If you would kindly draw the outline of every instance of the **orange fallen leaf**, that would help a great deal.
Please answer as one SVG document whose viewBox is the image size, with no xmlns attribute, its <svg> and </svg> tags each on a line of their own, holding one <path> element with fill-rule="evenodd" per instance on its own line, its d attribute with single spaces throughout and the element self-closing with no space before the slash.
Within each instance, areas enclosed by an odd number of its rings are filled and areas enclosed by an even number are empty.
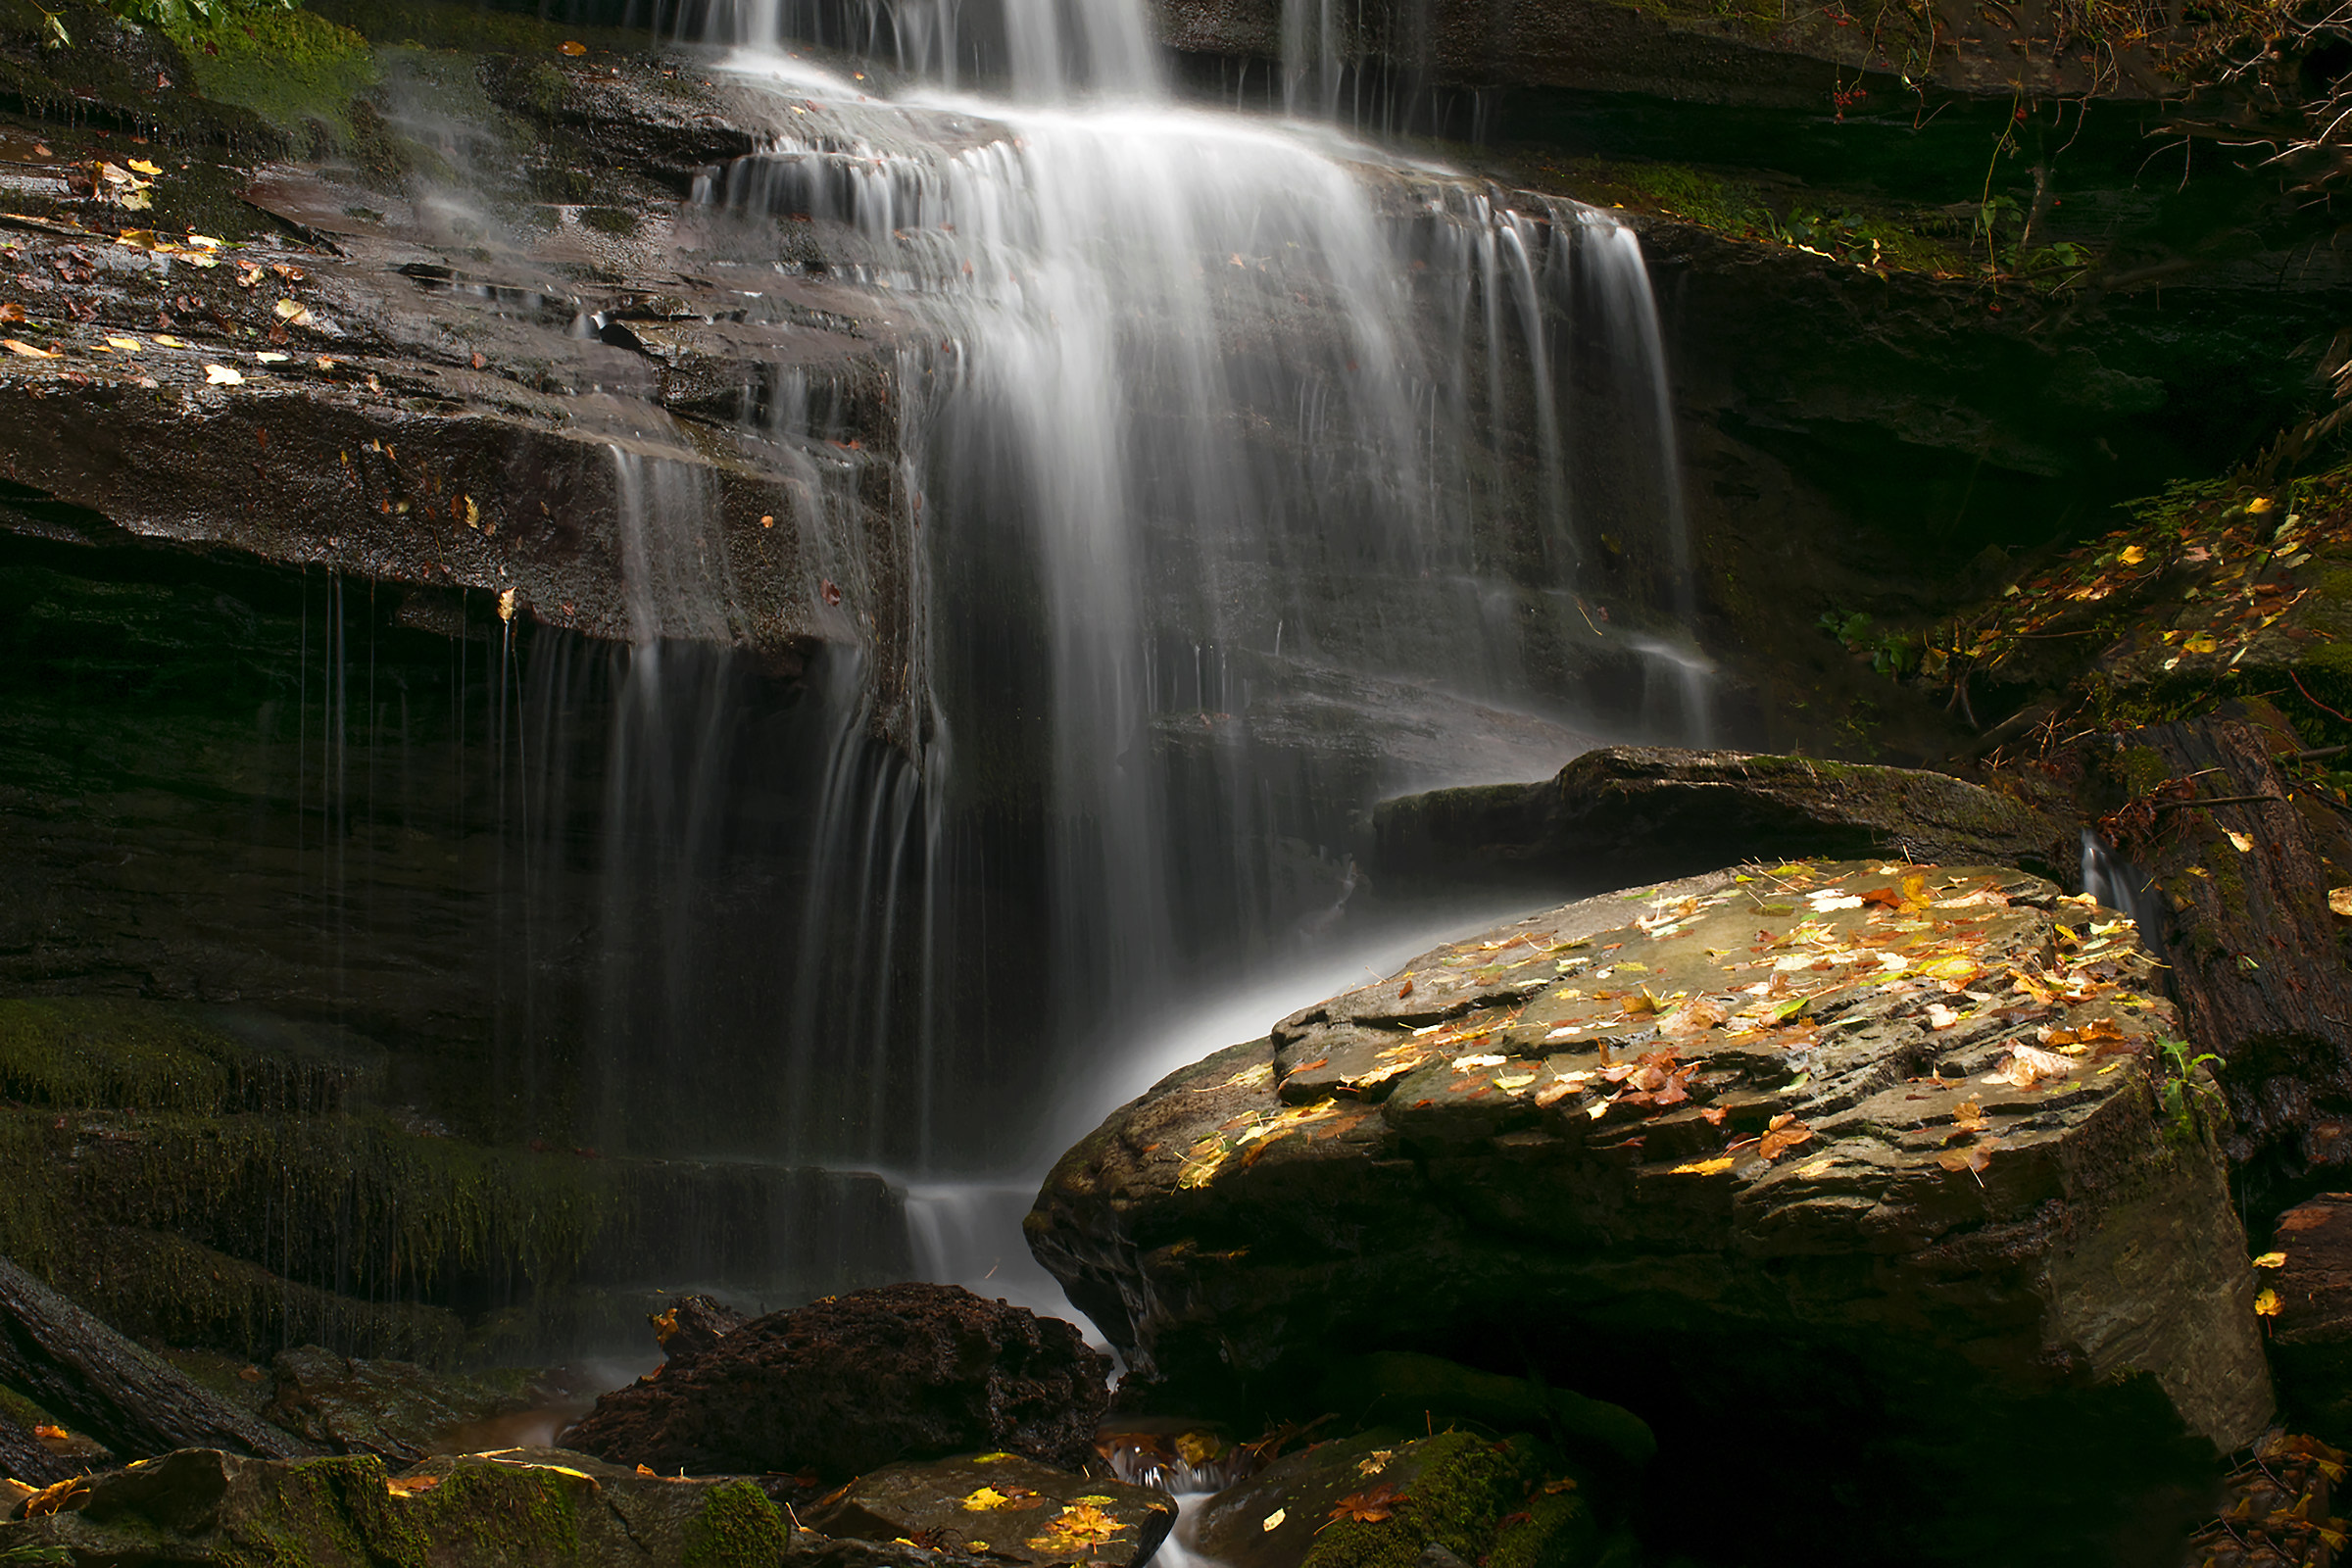
<svg viewBox="0 0 2352 1568">
<path fill-rule="evenodd" d="M 559 46 L 560 52 L 568 57 L 582 57 L 588 52 L 585 44 L 575 40 L 566 40 Z"/>
<path fill-rule="evenodd" d="M 1774 1116 L 1759 1143 L 1758 1150 L 1760 1156 L 1768 1161 L 1774 1160 L 1788 1150 L 1810 1141 L 1813 1136 L 1812 1131 L 1788 1112 Z"/>
<path fill-rule="evenodd" d="M 1329 1517 L 1334 1521 L 1346 1519 L 1366 1523 L 1387 1521 L 1407 1498 L 1394 1484 L 1384 1483 L 1373 1488 L 1342 1498 L 1330 1511 Z"/>
</svg>

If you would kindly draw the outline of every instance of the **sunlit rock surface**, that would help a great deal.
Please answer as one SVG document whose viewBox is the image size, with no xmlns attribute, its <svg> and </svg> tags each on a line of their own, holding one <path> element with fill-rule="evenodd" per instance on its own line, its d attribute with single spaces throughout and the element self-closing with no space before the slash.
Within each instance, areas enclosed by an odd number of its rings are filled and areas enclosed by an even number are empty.
<svg viewBox="0 0 2352 1568">
<path fill-rule="evenodd" d="M 1832 1450 L 1873 1494 L 1834 1494 L 1844 1554 L 1907 1548 L 1926 1530 L 1973 1541 L 1957 1496 L 1997 1485 L 2012 1516 L 2042 1520 L 2033 1555 L 2165 1513 L 2211 1452 L 2249 1441 L 2272 1409 L 2244 1244 L 2215 1146 L 2214 1097 L 2162 1051 L 2175 1022 L 2123 917 L 2016 870 L 1863 861 L 1755 866 L 1584 901 L 1422 956 L 1396 975 L 1312 1007 L 1160 1083 L 1061 1159 L 1028 1223 L 1033 1249 L 1128 1356 L 1147 1396 L 1172 1407 L 1280 1409 L 1335 1357 L 1379 1348 L 1428 1349 L 1621 1401 L 1658 1428 L 1664 1464 L 1743 1450 L 1732 1488 L 1766 1494 Z"/>
</svg>

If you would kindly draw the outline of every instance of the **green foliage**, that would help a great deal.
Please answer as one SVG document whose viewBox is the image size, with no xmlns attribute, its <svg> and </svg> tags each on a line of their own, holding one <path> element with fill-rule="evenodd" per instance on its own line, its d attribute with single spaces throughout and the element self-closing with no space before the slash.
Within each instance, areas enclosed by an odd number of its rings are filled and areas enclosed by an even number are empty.
<svg viewBox="0 0 2352 1568">
<path fill-rule="evenodd" d="M 301 0 L 103 0 L 109 9 L 128 22 L 172 32 L 218 27 L 295 11 Z"/>
<path fill-rule="evenodd" d="M 1874 672 L 1899 680 L 1918 672 L 1930 651 L 1922 638 L 1899 630 L 1877 630 L 1872 616 L 1864 612 L 1840 613 L 1835 611 L 1823 613 L 1816 624 L 1852 653 L 1869 655 Z"/>
<path fill-rule="evenodd" d="M 2193 1140 L 2197 1133 L 2197 1108 L 2207 1097 L 2219 1099 L 2218 1091 L 2199 1072 L 2207 1063 L 2221 1064 L 2222 1058 L 2211 1053 L 2191 1054 L 2193 1048 L 2183 1040 L 2159 1040 L 2161 1058 L 2157 1087 L 2158 1102 L 2169 1135 L 2181 1142 Z"/>
</svg>

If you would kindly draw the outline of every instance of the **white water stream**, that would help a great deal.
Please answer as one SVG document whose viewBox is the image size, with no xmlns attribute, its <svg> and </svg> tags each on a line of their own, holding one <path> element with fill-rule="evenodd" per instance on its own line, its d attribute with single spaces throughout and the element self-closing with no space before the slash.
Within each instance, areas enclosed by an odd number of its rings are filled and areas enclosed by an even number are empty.
<svg viewBox="0 0 2352 1568">
<path fill-rule="evenodd" d="M 809 224 L 836 276 L 886 303 L 872 328 L 897 345 L 895 516 L 922 568 L 900 592 L 912 642 L 896 679 L 858 659 L 830 665 L 831 751 L 813 824 L 815 864 L 781 1041 L 788 1157 L 884 1163 L 907 1173 L 912 1250 L 932 1276 L 1066 1312 L 1020 1244 L 1017 1224 L 1045 1161 L 1157 1076 L 1507 909 L 1426 911 L 1360 932 L 1341 919 L 1362 879 L 1326 849 L 1374 794 L 1548 771 L 1595 734 L 1706 743 L 1712 665 L 1689 638 L 1692 572 L 1663 340 L 1637 235 L 1604 212 L 1518 193 L 1348 139 L 1327 124 L 1190 107 L 1172 98 L 1142 0 L 1003 0 L 1000 11 L 937 0 L 824 12 L 800 0 L 739 0 L 713 14 L 725 69 L 773 101 L 767 145 L 702 179 L 697 200 L 744 232 Z M 956 1114 L 959 890 L 989 876 L 955 824 L 1013 792 L 1041 822 L 1045 1040 L 1036 1114 L 987 1175 L 935 1161 L 936 1134 Z M 713 616 L 663 606 L 707 558 L 708 510 L 621 454 L 622 491 L 662 516 L 627 539 L 632 615 L 690 633 Z M 1340 41 L 1328 7 L 1286 4 L 1287 97 L 1299 112 L 1335 116 Z M 854 466 L 802 460 L 803 529 L 826 548 L 855 514 Z M 763 415 L 782 451 L 819 451 L 824 431 L 796 371 L 780 367 Z M 996 728 L 1037 710 L 1037 771 L 1009 785 L 959 760 L 995 752 Z M 896 88 L 798 57 L 793 38 L 814 34 L 872 51 L 886 38 Z M 1009 699 L 970 672 L 1005 667 Z"/>
</svg>

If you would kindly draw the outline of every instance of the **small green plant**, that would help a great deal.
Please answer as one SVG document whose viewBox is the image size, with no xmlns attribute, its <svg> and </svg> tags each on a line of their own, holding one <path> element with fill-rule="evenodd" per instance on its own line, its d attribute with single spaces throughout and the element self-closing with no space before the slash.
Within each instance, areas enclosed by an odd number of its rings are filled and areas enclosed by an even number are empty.
<svg viewBox="0 0 2352 1568">
<path fill-rule="evenodd" d="M 2185 1041 L 2160 1040 L 2158 1044 L 2162 1058 L 2159 1075 L 2158 1097 L 2161 1112 L 2175 1138 L 2191 1139 L 2196 1133 L 2195 1103 L 2199 1096 L 2219 1096 L 2212 1084 L 2198 1080 L 2199 1069 L 2208 1063 L 2221 1064 L 2222 1058 L 2213 1053 L 2191 1054 L 2193 1047 Z"/>
<path fill-rule="evenodd" d="M 1927 647 L 1921 639 L 1905 632 L 1877 630 L 1872 617 L 1863 612 L 1845 615 L 1834 611 L 1820 615 L 1817 625 L 1852 653 L 1869 655 L 1874 672 L 1899 680 L 1918 672 Z"/>
</svg>

